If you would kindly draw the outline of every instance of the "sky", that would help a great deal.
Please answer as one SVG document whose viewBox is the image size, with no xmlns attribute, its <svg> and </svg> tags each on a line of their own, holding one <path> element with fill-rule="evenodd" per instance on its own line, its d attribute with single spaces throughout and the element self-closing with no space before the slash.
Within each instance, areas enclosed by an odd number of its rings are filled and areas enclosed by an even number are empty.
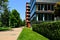
<svg viewBox="0 0 60 40">
<path fill-rule="evenodd" d="M 20 16 L 23 21 L 25 19 L 25 15 L 26 7 L 26 2 L 29 2 L 31 0 L 9 0 L 9 8 L 10 10 L 15 9 L 20 13 Z"/>
</svg>

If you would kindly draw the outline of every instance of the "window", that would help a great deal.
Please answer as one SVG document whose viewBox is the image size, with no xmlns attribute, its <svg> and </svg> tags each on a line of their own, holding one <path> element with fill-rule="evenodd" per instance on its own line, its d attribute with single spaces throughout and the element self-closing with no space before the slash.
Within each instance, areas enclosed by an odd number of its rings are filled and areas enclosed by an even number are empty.
<svg viewBox="0 0 60 40">
<path fill-rule="evenodd" d="M 48 14 L 48 19 L 51 20 L 52 18 L 51 19 L 51 14 Z"/>
<path fill-rule="evenodd" d="M 52 16 L 52 20 L 54 20 L 54 13 Z"/>
<path fill-rule="evenodd" d="M 38 14 L 38 20 L 41 21 L 44 19 L 42 18 L 43 16 L 43 14 Z"/>
<path fill-rule="evenodd" d="M 48 4 L 48 10 L 50 10 L 50 4 Z"/>
<path fill-rule="evenodd" d="M 47 4 L 45 4 L 45 10 L 47 10 Z"/>
<path fill-rule="evenodd" d="M 45 14 L 45 20 L 47 20 L 47 14 Z"/>
<path fill-rule="evenodd" d="M 41 10 L 43 10 L 43 4 L 41 4 Z"/>
<path fill-rule="evenodd" d="M 40 10 L 40 5 L 38 5 L 38 10 Z"/>
<path fill-rule="evenodd" d="M 38 19 L 40 22 L 40 14 L 38 14 Z"/>
<path fill-rule="evenodd" d="M 51 5 L 52 9 L 53 12 L 54 9 L 54 5 Z"/>
</svg>

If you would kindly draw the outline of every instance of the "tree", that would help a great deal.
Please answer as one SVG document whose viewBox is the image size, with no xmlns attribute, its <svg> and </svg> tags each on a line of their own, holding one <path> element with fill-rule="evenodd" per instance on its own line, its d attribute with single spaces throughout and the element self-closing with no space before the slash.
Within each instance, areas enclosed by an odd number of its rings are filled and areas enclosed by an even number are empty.
<svg viewBox="0 0 60 40">
<path fill-rule="evenodd" d="M 19 27 L 20 25 L 21 20 L 20 15 L 17 11 L 18 10 L 13 9 L 10 15 L 10 21 L 11 25 L 15 27 Z"/>
<path fill-rule="evenodd" d="M 9 15 L 8 4 L 8 0 L 0 0 L 0 8 L 1 6 L 0 11 L 0 16 L 2 24 L 2 26 L 9 26 Z"/>
<path fill-rule="evenodd" d="M 22 26 L 25 26 L 25 20 L 22 21 Z"/>
<path fill-rule="evenodd" d="M 23 22 L 21 18 L 20 20 L 20 25 L 21 27 Z"/>
<path fill-rule="evenodd" d="M 60 2 L 57 2 L 55 6 L 55 12 L 54 10 L 55 16 L 59 16 L 60 18 Z"/>
</svg>

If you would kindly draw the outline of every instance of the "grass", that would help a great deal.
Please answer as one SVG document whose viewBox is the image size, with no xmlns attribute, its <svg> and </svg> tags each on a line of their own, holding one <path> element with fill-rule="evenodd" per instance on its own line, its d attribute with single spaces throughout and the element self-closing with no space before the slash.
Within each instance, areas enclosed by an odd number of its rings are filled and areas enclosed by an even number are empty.
<svg viewBox="0 0 60 40">
<path fill-rule="evenodd" d="M 9 27 L 0 27 L 0 31 L 4 31 L 11 30 L 11 28 Z"/>
<path fill-rule="evenodd" d="M 24 28 L 22 32 L 19 36 L 17 40 L 47 40 L 49 39 L 35 32 L 28 28 Z"/>
</svg>

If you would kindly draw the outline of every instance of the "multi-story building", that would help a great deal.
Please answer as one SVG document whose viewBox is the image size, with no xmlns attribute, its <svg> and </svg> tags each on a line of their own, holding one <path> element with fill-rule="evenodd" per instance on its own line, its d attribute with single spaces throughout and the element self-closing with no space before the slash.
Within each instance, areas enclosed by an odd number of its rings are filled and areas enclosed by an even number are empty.
<svg viewBox="0 0 60 40">
<path fill-rule="evenodd" d="M 30 27 L 30 3 L 27 2 L 26 5 L 26 26 L 29 27 Z"/>
<path fill-rule="evenodd" d="M 30 0 L 30 6 L 31 4 L 30 13 L 31 11 L 30 16 L 31 22 L 35 23 L 37 20 L 38 22 L 45 21 L 50 21 L 54 20 L 54 13 L 53 15 L 54 11 L 54 4 L 55 6 L 56 2 L 60 2 L 60 0 Z"/>
</svg>

